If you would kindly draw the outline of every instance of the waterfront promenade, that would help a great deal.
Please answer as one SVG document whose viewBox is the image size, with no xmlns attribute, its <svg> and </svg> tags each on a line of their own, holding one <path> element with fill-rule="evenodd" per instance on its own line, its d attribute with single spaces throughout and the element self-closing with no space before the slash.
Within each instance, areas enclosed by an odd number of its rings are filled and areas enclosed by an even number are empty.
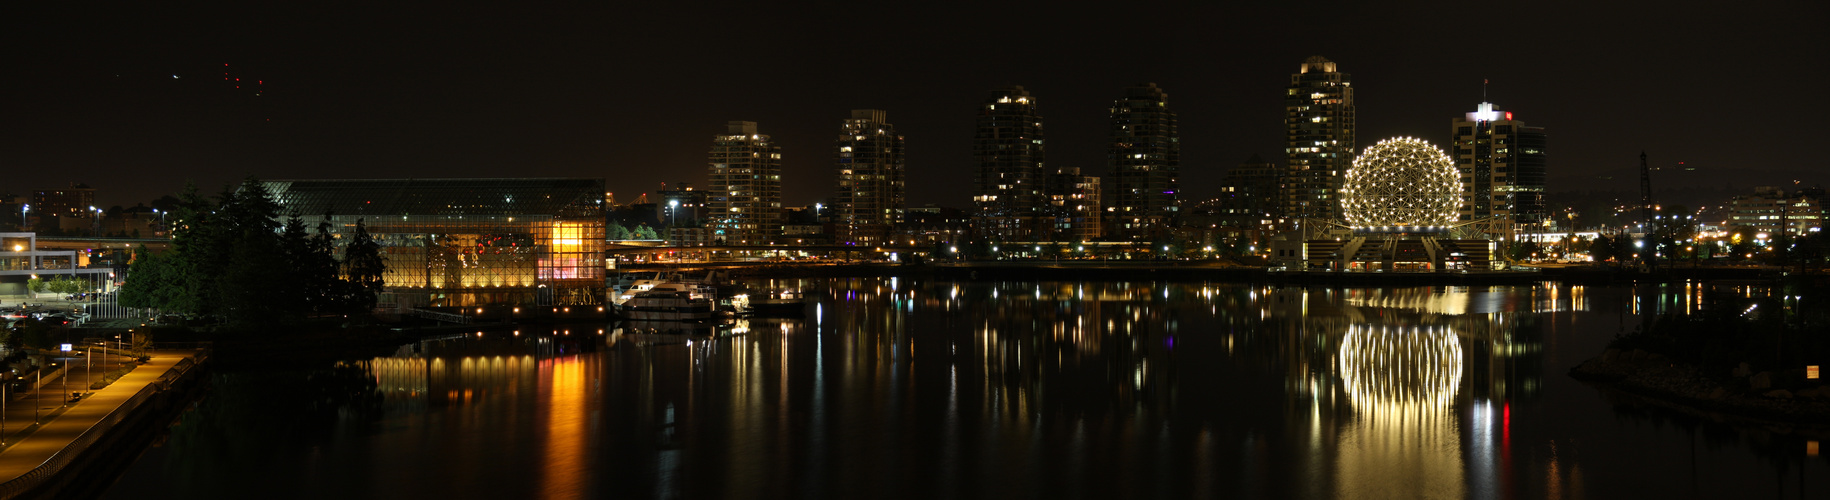
<svg viewBox="0 0 1830 500">
<path fill-rule="evenodd" d="M 48 460 L 77 441 L 84 433 L 108 417 L 149 385 L 156 383 L 177 364 L 196 355 L 195 350 L 156 350 L 149 352 L 150 361 L 128 373 L 112 384 L 77 402 L 65 406 L 71 393 L 85 389 L 82 357 L 72 358 L 74 369 L 69 371 L 69 390 L 65 391 L 63 381 L 47 380 L 41 389 L 43 394 L 25 391 L 8 401 L 5 409 L 4 448 L 0 448 L 0 484 L 9 483 L 33 471 Z M 101 366 L 118 367 L 125 357 L 110 355 L 107 363 L 97 362 L 93 369 L 97 381 L 106 370 Z M 35 419 L 43 423 L 34 426 Z"/>
</svg>

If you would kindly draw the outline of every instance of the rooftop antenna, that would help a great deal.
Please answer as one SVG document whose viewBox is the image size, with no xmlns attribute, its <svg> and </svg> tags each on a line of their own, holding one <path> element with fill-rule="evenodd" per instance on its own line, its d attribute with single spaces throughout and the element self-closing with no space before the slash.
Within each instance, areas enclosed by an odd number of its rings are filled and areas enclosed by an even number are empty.
<svg viewBox="0 0 1830 500">
<path fill-rule="evenodd" d="M 1489 102 L 1487 98 L 1488 94 L 1487 89 L 1488 84 L 1490 83 L 1490 79 L 1483 79 L 1482 94 L 1482 102 Z"/>
</svg>

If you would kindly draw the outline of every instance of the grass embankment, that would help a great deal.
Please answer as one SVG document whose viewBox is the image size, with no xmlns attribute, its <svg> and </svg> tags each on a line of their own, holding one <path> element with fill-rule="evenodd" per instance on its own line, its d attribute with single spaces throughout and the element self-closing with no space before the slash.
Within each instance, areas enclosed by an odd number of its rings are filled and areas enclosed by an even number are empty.
<svg viewBox="0 0 1830 500">
<path fill-rule="evenodd" d="M 1806 365 L 1830 365 L 1830 334 L 1830 312 L 1817 302 L 1794 295 L 1753 299 L 1711 298 L 1701 312 L 1689 315 L 1673 314 L 1657 318 L 1633 333 L 1615 339 L 1601 355 L 1571 369 L 1570 376 L 1696 410 L 1743 418 L 1759 423 L 1782 423 L 1830 430 L 1830 388 L 1823 379 L 1806 379 Z"/>
</svg>

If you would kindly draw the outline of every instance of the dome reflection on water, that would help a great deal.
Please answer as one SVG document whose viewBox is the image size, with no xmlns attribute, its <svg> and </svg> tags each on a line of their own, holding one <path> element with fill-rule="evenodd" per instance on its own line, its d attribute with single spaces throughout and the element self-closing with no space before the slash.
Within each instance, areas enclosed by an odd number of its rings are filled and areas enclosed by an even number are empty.
<svg viewBox="0 0 1830 500">
<path fill-rule="evenodd" d="M 1341 383 L 1358 416 L 1342 433 L 1337 466 L 1341 497 L 1408 498 L 1436 497 L 1460 499 L 1463 480 L 1460 440 L 1453 409 L 1462 380 L 1463 356 L 1460 341 L 1449 327 L 1355 324 L 1343 336 L 1338 357 Z"/>
</svg>

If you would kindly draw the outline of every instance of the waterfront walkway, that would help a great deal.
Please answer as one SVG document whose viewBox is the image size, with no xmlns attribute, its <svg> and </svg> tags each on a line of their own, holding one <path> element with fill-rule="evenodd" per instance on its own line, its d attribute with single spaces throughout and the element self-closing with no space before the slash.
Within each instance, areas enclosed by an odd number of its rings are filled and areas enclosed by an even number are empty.
<svg viewBox="0 0 1830 500">
<path fill-rule="evenodd" d="M 86 391 L 83 357 L 69 358 L 74 367 L 69 372 L 68 391 L 64 390 L 64 381 L 52 379 L 45 381 L 40 394 L 25 390 L 7 402 L 4 414 L 4 448 L 0 448 L 0 484 L 11 481 L 31 471 L 71 444 L 86 431 L 109 415 L 143 389 L 157 380 L 179 362 L 196 354 L 194 350 L 157 350 L 149 352 L 152 360 L 130 372 L 112 384 L 77 402 L 66 405 L 72 392 Z M 122 356 L 102 356 L 98 354 L 91 372 L 98 382 L 109 369 L 118 368 L 126 358 Z M 34 426 L 35 419 L 44 423 Z"/>
</svg>

